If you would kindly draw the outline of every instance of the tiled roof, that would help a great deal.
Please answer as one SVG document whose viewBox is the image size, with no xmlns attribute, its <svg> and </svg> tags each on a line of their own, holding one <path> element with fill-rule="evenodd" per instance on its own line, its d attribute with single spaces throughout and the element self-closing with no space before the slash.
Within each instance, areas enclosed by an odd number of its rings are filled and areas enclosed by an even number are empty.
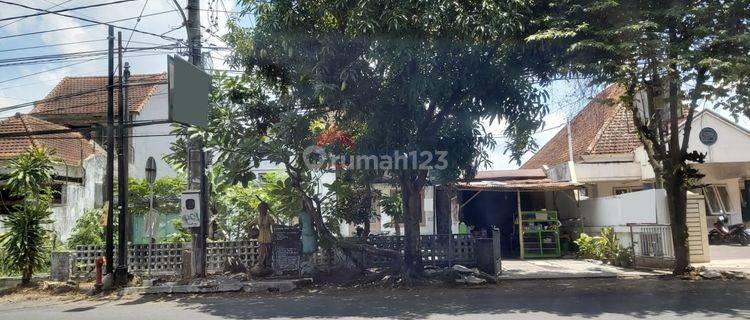
<svg viewBox="0 0 750 320">
<path fill-rule="evenodd" d="M 583 155 L 594 154 L 604 154 L 627 153 L 632 151 L 640 145 L 632 119 L 632 113 L 618 101 L 624 91 L 622 87 L 611 85 L 604 90 L 591 100 L 570 122 L 573 144 L 573 154 L 576 161 Z M 527 169 L 539 168 L 545 165 L 556 165 L 569 160 L 567 131 L 564 127 L 558 133 L 520 168 Z"/>
<path fill-rule="evenodd" d="M 12 137 L 4 138 L 0 137 L 0 159 L 7 159 L 12 158 L 24 152 L 33 147 L 45 147 L 54 151 L 56 156 L 67 164 L 76 166 L 81 165 L 82 161 L 94 153 L 94 147 L 84 136 L 76 132 L 64 133 L 38 135 L 31 135 L 20 137 Z M 23 133 L 53 130 L 63 130 L 68 128 L 66 127 L 48 122 L 29 115 L 16 114 L 15 116 L 0 121 L 0 134 L 7 133 Z"/>
<path fill-rule="evenodd" d="M 106 114 L 107 108 L 107 76 L 86 76 L 84 77 L 65 77 L 41 102 L 37 103 L 30 114 L 43 115 L 77 115 Z M 139 112 L 151 96 L 156 92 L 158 84 L 129 86 L 128 99 L 128 107 L 131 112 Z M 155 74 L 132 75 L 129 80 L 131 84 L 139 82 L 145 83 L 166 81 L 166 74 Z M 119 98 L 118 90 L 114 89 L 114 101 L 117 102 Z"/>
</svg>

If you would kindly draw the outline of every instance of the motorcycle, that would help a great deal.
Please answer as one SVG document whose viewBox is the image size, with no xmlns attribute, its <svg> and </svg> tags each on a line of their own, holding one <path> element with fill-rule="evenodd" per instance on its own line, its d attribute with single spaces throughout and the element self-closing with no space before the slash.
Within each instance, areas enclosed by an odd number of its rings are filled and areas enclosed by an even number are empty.
<svg viewBox="0 0 750 320">
<path fill-rule="evenodd" d="M 728 225 L 728 218 L 722 214 L 714 224 L 714 229 L 711 230 L 708 235 L 710 244 L 723 244 L 738 243 L 743 246 L 748 246 L 750 243 L 750 230 L 746 229 L 745 225 L 740 223 L 741 224 Z"/>
</svg>

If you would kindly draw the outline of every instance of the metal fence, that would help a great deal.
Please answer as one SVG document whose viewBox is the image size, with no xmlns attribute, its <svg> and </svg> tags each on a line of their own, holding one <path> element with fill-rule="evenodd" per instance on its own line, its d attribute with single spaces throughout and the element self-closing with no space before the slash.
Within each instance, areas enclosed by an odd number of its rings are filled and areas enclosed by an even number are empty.
<svg viewBox="0 0 750 320">
<path fill-rule="evenodd" d="M 674 248 L 672 240 L 671 229 L 669 225 L 651 224 L 628 224 L 632 251 L 635 265 L 643 267 L 668 267 L 674 262 Z"/>
</svg>

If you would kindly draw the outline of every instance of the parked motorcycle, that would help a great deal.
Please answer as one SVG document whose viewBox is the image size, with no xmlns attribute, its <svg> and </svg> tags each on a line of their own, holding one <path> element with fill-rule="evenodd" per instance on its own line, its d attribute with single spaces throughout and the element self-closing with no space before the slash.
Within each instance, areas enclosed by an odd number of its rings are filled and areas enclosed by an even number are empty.
<svg viewBox="0 0 750 320">
<path fill-rule="evenodd" d="M 725 244 L 738 243 L 744 246 L 748 246 L 750 243 L 750 230 L 746 229 L 744 224 L 740 224 L 728 225 L 728 217 L 722 214 L 714 224 L 714 229 L 711 230 L 708 235 L 710 244 Z"/>
</svg>

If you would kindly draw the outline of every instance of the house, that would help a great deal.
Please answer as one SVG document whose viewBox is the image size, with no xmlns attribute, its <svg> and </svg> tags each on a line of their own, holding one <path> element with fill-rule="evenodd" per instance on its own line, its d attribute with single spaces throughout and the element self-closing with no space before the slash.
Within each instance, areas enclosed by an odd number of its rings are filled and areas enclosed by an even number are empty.
<svg viewBox="0 0 750 320">
<path fill-rule="evenodd" d="M 669 225 L 665 191 L 654 187 L 654 172 L 648 161 L 647 155 L 637 135 L 631 111 L 618 101 L 623 90 L 616 86 L 610 86 L 596 96 L 570 122 L 570 140 L 566 129 L 561 130 L 520 168 L 525 169 L 544 168 L 553 180 L 580 182 L 586 187 L 578 193 L 580 204 L 560 199 L 558 205 L 562 214 L 582 219 L 583 229 L 589 232 L 595 232 L 603 226 L 612 226 L 625 237 L 631 224 Z M 698 212 L 705 212 L 703 218 L 696 222 L 691 235 L 700 234 L 703 239 L 719 215 L 727 214 L 732 224 L 750 220 L 748 201 L 750 194 L 750 153 L 740 150 L 750 150 L 750 133 L 747 129 L 711 110 L 705 109 L 697 111 L 692 122 L 692 128 L 688 150 L 695 150 L 706 154 L 705 163 L 695 163 L 691 165 L 705 175 L 691 192 L 691 199 L 702 196 L 701 207 L 693 207 Z M 679 128 L 684 127 L 683 119 Z M 571 157 L 568 148 L 573 151 Z"/>
<path fill-rule="evenodd" d="M 107 76 L 85 76 L 83 77 L 65 77 L 41 102 L 36 104 L 30 114 L 49 122 L 72 128 L 87 128 L 93 126 L 97 128 L 90 136 L 99 146 L 104 146 L 107 109 Z M 175 138 L 169 134 L 172 129 L 169 123 L 162 123 L 130 128 L 129 175 L 136 178 L 145 178 L 145 167 L 148 158 L 155 158 L 158 177 L 166 176 L 173 177 L 177 174 L 162 158 L 171 152 L 170 147 Z M 129 80 L 129 86 L 127 90 L 129 117 L 135 123 L 144 123 L 150 121 L 162 121 L 168 119 L 168 102 L 166 73 L 154 74 L 132 75 Z M 119 101 L 119 92 L 115 89 L 114 102 Z M 117 109 L 114 114 L 117 118 Z"/>
<path fill-rule="evenodd" d="M 44 135 L 33 134 L 35 132 L 53 130 L 63 130 L 67 127 L 46 121 L 30 115 L 17 114 L 10 118 L 0 121 L 0 134 L 7 133 L 28 133 L 28 136 L 4 138 L 0 140 L 0 175 L 8 174 L 8 161 L 31 148 L 38 148 L 43 147 L 53 151 L 59 162 L 54 166 L 55 172 L 53 189 L 58 192 L 54 196 L 52 208 L 54 223 L 52 227 L 58 240 L 66 241 L 76 221 L 86 210 L 102 204 L 102 186 L 106 157 L 105 153 L 79 133 L 63 133 Z M 0 180 L 0 215 L 8 214 L 14 204 L 18 203 L 19 199 L 13 197 L 7 189 L 3 188 L 5 182 Z M 0 221 L 0 231 L 3 225 Z"/>
<path fill-rule="evenodd" d="M 46 145 L 56 150 L 63 161 L 64 166 L 58 168 L 59 187 L 62 196 L 53 207 L 55 222 L 54 228 L 60 240 L 67 240 L 75 222 L 86 209 L 103 206 L 106 165 L 105 136 L 107 109 L 107 76 L 85 76 L 81 77 L 64 77 L 44 99 L 37 103 L 28 115 L 19 115 L 1 124 L 3 132 L 32 132 L 41 128 L 68 129 L 81 129 L 82 133 L 65 133 L 65 139 L 53 139 L 56 135 L 34 135 L 29 138 L 9 139 L 0 139 L 0 152 L 6 159 L 24 150 L 30 145 Z M 145 166 L 150 157 L 156 161 L 157 177 L 176 176 L 176 172 L 162 158 L 171 152 L 170 148 L 175 139 L 170 133 L 173 127 L 165 121 L 168 117 L 168 103 L 166 74 L 131 75 L 127 91 L 129 119 L 138 124 L 159 122 L 155 124 L 136 126 L 129 129 L 130 143 L 128 157 L 130 177 L 145 178 Z M 114 90 L 114 102 L 119 101 L 119 92 Z"/>
<path fill-rule="evenodd" d="M 505 257 L 559 257 L 561 254 L 559 234 L 555 232 L 543 233 L 534 231 L 535 238 L 531 238 L 531 232 L 524 235 L 519 234 L 517 224 L 526 216 L 533 215 L 536 223 L 541 225 L 541 215 L 547 217 L 550 223 L 557 223 L 555 198 L 556 194 L 569 194 L 583 185 L 576 183 L 549 179 L 542 169 L 527 169 L 523 170 L 508 170 L 480 171 L 473 178 L 446 185 L 426 185 L 422 192 L 422 213 L 420 221 L 420 234 L 441 236 L 461 234 L 470 230 L 478 237 L 490 237 L 497 232 L 499 236 L 501 255 Z M 391 218 L 384 213 L 377 200 L 373 205 L 378 217 L 369 223 L 371 234 L 395 235 L 399 233 L 396 229 Z M 385 195 L 394 193 L 397 189 L 390 183 L 375 183 L 372 188 Z M 349 224 L 342 224 L 340 230 L 342 235 L 348 236 L 356 235 L 356 226 Z M 553 241 L 543 246 L 532 247 L 545 239 Z M 466 230 L 461 230 L 460 223 L 467 226 Z M 404 225 L 399 225 L 401 231 Z M 569 244 L 571 239 L 567 238 Z"/>
</svg>

